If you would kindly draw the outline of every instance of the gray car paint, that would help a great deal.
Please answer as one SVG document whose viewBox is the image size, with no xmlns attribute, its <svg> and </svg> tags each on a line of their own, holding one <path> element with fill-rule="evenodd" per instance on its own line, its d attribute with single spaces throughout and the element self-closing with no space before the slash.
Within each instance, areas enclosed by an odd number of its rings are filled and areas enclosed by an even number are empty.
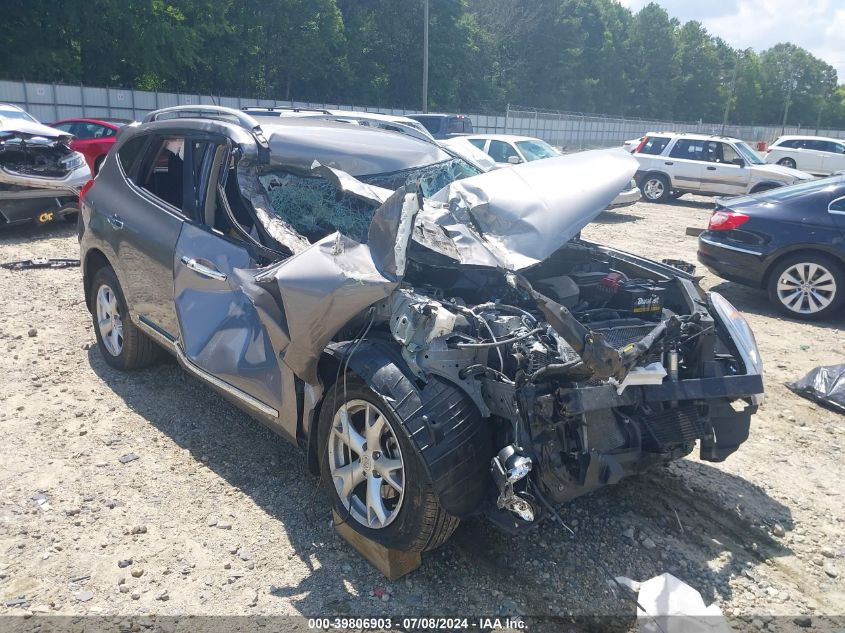
<svg viewBox="0 0 845 633">
<path fill-rule="evenodd" d="M 544 259 L 599 214 L 631 178 L 637 162 L 623 152 L 593 152 L 525 165 L 464 179 L 425 199 L 399 189 L 375 211 L 366 245 L 335 232 L 310 246 L 277 216 L 269 213 L 270 204 L 256 177 L 263 167 L 249 135 L 235 124 L 189 120 L 146 123 L 140 131 L 173 131 L 175 125 L 186 131 L 224 134 L 243 154 L 237 171 L 241 192 L 251 201 L 264 228 L 295 255 L 259 269 L 244 246 L 181 217 L 160 203 L 150 205 L 147 194 L 125 179 L 117 160 L 109 160 L 86 201 L 85 228 L 81 235 L 83 254 L 100 249 L 115 268 L 130 305 L 130 317 L 148 332 L 173 329 L 170 343 L 182 363 L 243 406 L 249 397 L 261 403 L 260 418 L 293 440 L 307 432 L 322 390 L 316 366 L 335 333 L 372 305 L 388 298 L 401 281 L 410 238 L 463 263 L 518 270 Z M 273 163 L 308 174 L 318 160 L 334 170 L 321 172 L 341 188 L 358 189 L 356 175 L 404 169 L 452 158 L 436 146 L 397 134 L 337 124 L 284 124 L 267 128 Z M 181 257 L 203 258 L 227 278 L 223 281 L 207 279 L 186 268 Z M 125 209 L 130 197 L 138 207 L 121 237 L 106 220 L 116 209 Z M 295 375 L 305 383 L 302 428 L 297 419 Z M 305 134 L 325 152 L 292 141 L 299 134 Z M 161 243 L 129 245 L 126 234 Z M 179 326 L 172 326 L 165 311 L 169 300 Z M 344 139 L 319 137 L 327 126 Z M 118 147 L 139 130 L 131 128 L 122 134 Z M 384 191 L 367 192 L 380 203 Z M 561 172 L 567 172 L 567 187 L 560 186 Z M 542 184 L 553 173 L 554 188 Z"/>
</svg>

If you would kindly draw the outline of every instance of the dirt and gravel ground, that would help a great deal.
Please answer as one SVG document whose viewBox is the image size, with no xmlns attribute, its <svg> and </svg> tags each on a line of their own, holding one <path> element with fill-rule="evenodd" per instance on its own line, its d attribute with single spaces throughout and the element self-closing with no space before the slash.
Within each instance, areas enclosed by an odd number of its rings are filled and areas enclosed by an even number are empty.
<svg viewBox="0 0 845 633">
<path fill-rule="evenodd" d="M 722 465 L 687 459 L 659 472 L 629 480 L 567 505 L 561 513 L 576 535 L 548 522 L 518 540 L 503 536 L 479 520 L 466 521 L 445 548 L 424 557 L 424 567 L 398 582 L 388 583 L 334 534 L 324 497 L 298 449 L 275 436 L 168 361 L 139 373 L 121 374 L 106 366 L 97 351 L 90 317 L 83 304 L 79 269 L 0 273 L 0 614 L 302 614 L 306 616 L 404 614 L 634 614 L 634 606 L 609 590 L 606 573 L 644 580 L 665 571 L 680 577 L 748 628 L 794 629 L 793 617 L 807 614 L 818 631 L 832 625 L 823 617 L 845 613 L 844 418 L 792 395 L 782 384 L 821 364 L 845 362 L 845 337 L 839 323 L 807 324 L 777 318 L 763 294 L 705 275 L 702 286 L 717 289 L 746 313 L 756 333 L 765 361 L 767 401 L 755 418 L 749 441 Z M 686 226 L 705 227 L 712 201 L 685 198 L 672 205 L 639 204 L 603 215 L 585 231 L 585 237 L 653 258 L 695 259 L 696 239 L 685 235 Z M 40 256 L 76 257 L 75 227 L 59 222 L 51 226 L 16 228 L 0 233 L 0 262 Z M 138 458 L 123 464 L 120 457 L 135 454 Z"/>
</svg>

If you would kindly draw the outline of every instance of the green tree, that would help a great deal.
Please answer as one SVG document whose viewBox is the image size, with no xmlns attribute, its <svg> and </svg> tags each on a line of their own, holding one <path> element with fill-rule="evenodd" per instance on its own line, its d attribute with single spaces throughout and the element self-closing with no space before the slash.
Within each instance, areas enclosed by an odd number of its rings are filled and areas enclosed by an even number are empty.
<svg viewBox="0 0 845 633">
<path fill-rule="evenodd" d="M 626 104 L 627 114 L 643 117 L 670 118 L 674 116 L 674 105 L 678 91 L 677 37 L 678 21 L 669 17 L 668 13 L 660 6 L 651 2 L 634 15 L 625 48 L 626 73 L 630 80 L 630 90 Z"/>
</svg>

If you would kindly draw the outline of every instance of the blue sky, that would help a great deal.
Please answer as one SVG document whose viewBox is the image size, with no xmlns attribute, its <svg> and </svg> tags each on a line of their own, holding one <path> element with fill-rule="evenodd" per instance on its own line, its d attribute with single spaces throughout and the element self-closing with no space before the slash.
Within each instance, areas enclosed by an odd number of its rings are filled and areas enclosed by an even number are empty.
<svg viewBox="0 0 845 633">
<path fill-rule="evenodd" d="M 720 37 L 735 48 L 763 50 L 779 42 L 788 41 L 806 49 L 836 68 L 840 84 L 845 83 L 845 0 L 657 0 L 658 4 L 664 7 L 670 15 L 682 21 L 699 20 L 711 34 Z M 637 11 L 651 0 L 619 0 L 621 4 Z"/>
</svg>

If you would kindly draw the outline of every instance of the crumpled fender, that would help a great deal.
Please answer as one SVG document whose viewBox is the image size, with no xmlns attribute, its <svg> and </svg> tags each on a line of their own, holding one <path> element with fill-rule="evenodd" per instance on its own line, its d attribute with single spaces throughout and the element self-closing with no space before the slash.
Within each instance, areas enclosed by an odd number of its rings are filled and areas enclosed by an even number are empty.
<svg viewBox="0 0 845 633">
<path fill-rule="evenodd" d="M 349 370 L 361 378 L 401 420 L 408 438 L 417 448 L 441 504 L 448 513 L 458 517 L 466 517 L 478 511 L 484 496 L 490 457 L 493 453 L 492 442 L 488 429 L 476 407 L 462 390 L 441 378 L 433 375 L 425 386 L 420 387 L 394 345 L 387 341 L 363 340 L 350 356 L 356 341 L 330 345 L 325 351 L 340 363 L 348 363 Z M 316 447 L 316 429 L 312 429 L 309 439 L 309 450 Z"/>
</svg>

